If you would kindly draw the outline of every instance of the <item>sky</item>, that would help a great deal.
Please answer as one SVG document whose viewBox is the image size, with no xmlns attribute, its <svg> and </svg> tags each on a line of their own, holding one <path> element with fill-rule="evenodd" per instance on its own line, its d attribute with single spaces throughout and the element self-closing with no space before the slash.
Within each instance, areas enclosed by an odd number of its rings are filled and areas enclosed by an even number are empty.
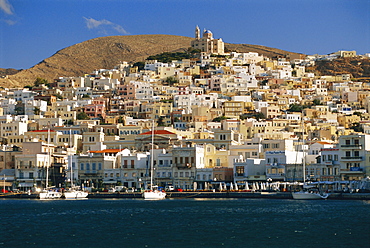
<svg viewBox="0 0 370 248">
<path fill-rule="evenodd" d="M 239 43 L 261 45 L 307 54 L 327 54 L 342 50 L 356 50 L 358 54 L 370 53 L 370 0 L 0 0 L 0 68 L 28 69 L 62 49 L 75 44 L 91 39 L 104 36 L 154 34 L 164 34 L 194 37 L 194 30 L 197 24 L 201 29 L 211 30 L 215 38 L 220 38 L 227 43 Z"/>
</svg>

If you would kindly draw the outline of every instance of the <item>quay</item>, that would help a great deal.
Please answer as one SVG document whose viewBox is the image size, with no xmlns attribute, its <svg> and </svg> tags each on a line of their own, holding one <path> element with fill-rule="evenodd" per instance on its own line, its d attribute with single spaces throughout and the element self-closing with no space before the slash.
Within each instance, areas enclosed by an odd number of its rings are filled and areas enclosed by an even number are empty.
<svg viewBox="0 0 370 248">
<path fill-rule="evenodd" d="M 249 198 L 279 199 L 292 199 L 292 196 L 290 192 L 245 192 L 235 191 L 215 192 L 193 191 L 187 191 L 185 192 L 167 192 L 166 198 L 172 198 L 176 199 L 187 198 Z M 135 192 L 131 193 L 121 192 L 116 192 L 112 193 L 108 192 L 92 192 L 94 193 L 89 193 L 88 198 L 91 199 L 95 199 L 102 198 L 107 199 L 124 198 L 128 199 L 143 198 L 142 192 Z M 330 200 L 370 200 L 370 193 L 331 193 L 327 199 Z M 0 194 L 0 198 L 19 199 L 38 199 L 38 194 L 18 193 L 7 193 L 5 194 Z"/>
</svg>

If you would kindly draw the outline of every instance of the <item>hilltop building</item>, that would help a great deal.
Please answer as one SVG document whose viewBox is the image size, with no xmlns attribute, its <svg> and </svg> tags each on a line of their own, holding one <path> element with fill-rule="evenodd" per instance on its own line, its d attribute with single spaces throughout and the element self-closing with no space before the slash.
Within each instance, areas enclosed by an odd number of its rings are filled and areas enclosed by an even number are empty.
<svg viewBox="0 0 370 248">
<path fill-rule="evenodd" d="M 202 39 L 200 36 L 200 30 L 198 26 L 197 26 L 195 30 L 195 38 L 196 39 L 191 42 L 191 47 L 195 49 L 199 49 L 201 52 L 217 54 L 223 54 L 224 52 L 224 43 L 221 38 L 219 39 L 214 39 L 213 37 L 213 33 L 209 30 L 204 29 Z"/>
</svg>

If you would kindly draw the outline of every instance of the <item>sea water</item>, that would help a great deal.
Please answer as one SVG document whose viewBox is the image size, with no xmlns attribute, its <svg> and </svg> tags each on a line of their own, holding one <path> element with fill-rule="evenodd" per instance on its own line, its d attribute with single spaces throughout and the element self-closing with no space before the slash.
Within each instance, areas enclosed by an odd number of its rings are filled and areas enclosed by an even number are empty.
<svg viewBox="0 0 370 248">
<path fill-rule="evenodd" d="M 140 199 L 119 199 L 49 200 L 4 199 L 0 201 L 0 247 L 175 247 L 333 247 L 370 247 L 370 201 L 325 200 L 310 201 L 271 199 L 167 199 L 159 201 L 147 201 Z"/>
</svg>

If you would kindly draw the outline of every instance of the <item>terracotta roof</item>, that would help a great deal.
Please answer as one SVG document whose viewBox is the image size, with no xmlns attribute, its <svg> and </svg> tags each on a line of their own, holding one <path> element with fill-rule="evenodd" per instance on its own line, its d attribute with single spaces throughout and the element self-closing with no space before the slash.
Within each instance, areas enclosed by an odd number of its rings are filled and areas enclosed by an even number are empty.
<svg viewBox="0 0 370 248">
<path fill-rule="evenodd" d="M 88 151 L 91 153 L 117 153 L 123 150 L 124 149 L 103 149 L 105 150 L 97 151 Z"/>
<path fill-rule="evenodd" d="M 168 135 L 174 135 L 175 133 L 170 132 L 166 130 L 154 130 L 154 134 L 161 135 L 167 134 Z M 149 131 L 144 133 L 138 134 L 141 135 L 151 135 L 152 133 L 152 131 Z"/>
<path fill-rule="evenodd" d="M 47 131 L 52 132 L 53 132 L 56 130 L 35 130 L 31 131 L 28 132 L 49 132 Z"/>
</svg>

